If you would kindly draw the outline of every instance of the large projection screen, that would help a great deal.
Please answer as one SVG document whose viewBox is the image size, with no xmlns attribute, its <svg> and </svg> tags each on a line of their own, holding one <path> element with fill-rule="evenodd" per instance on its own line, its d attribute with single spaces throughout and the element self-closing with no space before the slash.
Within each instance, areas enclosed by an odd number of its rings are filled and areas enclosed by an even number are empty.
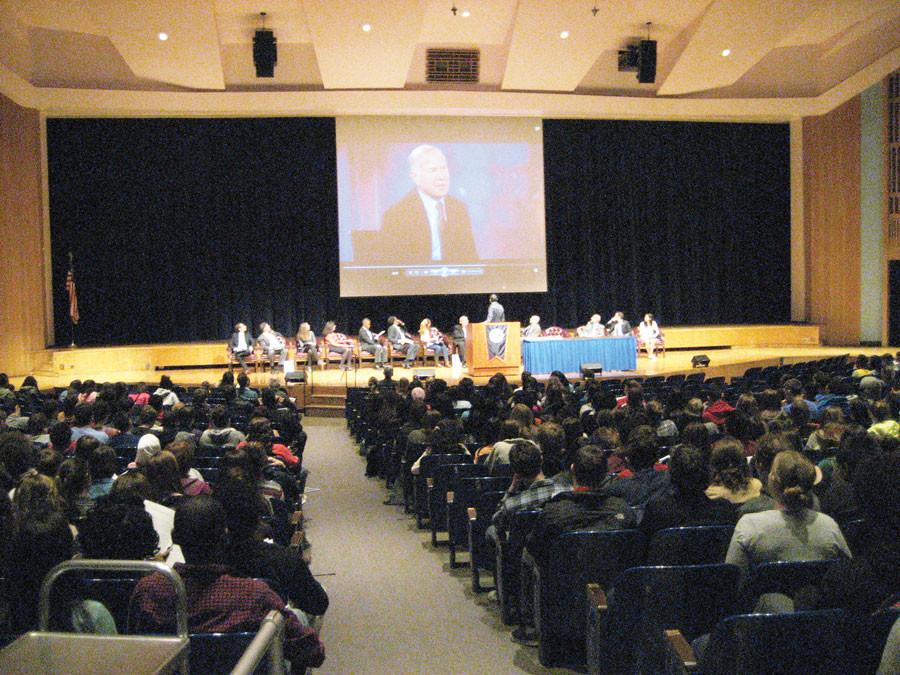
<svg viewBox="0 0 900 675">
<path fill-rule="evenodd" d="M 355 297 L 506 292 L 543 292 L 547 291 L 542 127 L 540 119 L 514 118 L 385 117 L 337 117 L 336 126 L 341 297 Z"/>
</svg>

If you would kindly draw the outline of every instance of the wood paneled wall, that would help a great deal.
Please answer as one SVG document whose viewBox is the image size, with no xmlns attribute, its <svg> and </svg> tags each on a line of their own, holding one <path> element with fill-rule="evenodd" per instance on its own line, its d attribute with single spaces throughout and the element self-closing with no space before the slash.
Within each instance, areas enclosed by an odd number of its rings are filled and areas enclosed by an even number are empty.
<svg viewBox="0 0 900 675">
<path fill-rule="evenodd" d="M 44 294 L 42 240 L 42 198 L 40 120 L 37 111 L 20 107 L 0 94 L 0 372 L 11 374 L 26 374 L 32 369 L 31 352 L 44 348 Z"/>
<path fill-rule="evenodd" d="M 803 120 L 804 188 L 804 216 L 806 233 L 808 300 L 808 315 L 811 322 L 820 324 L 823 343 L 834 345 L 855 345 L 860 341 L 860 100 L 856 97 L 828 114 Z"/>
</svg>

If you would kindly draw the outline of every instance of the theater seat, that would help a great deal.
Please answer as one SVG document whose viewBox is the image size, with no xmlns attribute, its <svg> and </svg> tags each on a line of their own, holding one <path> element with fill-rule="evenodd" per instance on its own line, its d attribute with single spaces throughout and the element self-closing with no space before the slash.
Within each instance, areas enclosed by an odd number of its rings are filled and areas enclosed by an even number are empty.
<svg viewBox="0 0 900 675">
<path fill-rule="evenodd" d="M 646 566 L 629 568 L 615 581 L 614 591 L 609 597 L 597 586 L 588 586 L 587 662 L 590 673 L 664 673 L 667 654 L 666 629 L 678 628 L 688 641 L 712 631 L 718 622 L 735 610 L 738 597 L 739 569 L 731 564 L 687 566 Z"/>
<path fill-rule="evenodd" d="M 697 526 L 669 528 L 658 531 L 651 538 L 646 563 L 648 565 L 698 565 L 723 563 L 734 530 L 733 526 L 727 525 Z"/>
</svg>

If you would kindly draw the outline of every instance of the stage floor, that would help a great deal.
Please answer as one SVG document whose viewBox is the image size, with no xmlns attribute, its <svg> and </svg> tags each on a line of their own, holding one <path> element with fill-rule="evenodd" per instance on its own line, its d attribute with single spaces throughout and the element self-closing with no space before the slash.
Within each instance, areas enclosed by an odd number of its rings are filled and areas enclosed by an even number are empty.
<svg viewBox="0 0 900 675">
<path fill-rule="evenodd" d="M 803 347 L 738 348 L 671 351 L 653 361 L 642 354 L 638 359 L 636 370 L 623 372 L 604 372 L 602 377 L 614 377 L 668 375 L 692 372 L 691 358 L 698 354 L 706 354 L 710 359 L 710 366 L 704 369 L 708 377 L 721 376 L 728 378 L 742 375 L 749 367 L 788 364 L 846 354 L 853 356 L 862 353 L 867 355 L 893 353 L 894 349 L 883 347 L 835 347 L 811 346 Z M 174 383 L 187 386 L 206 382 L 217 383 L 225 369 L 213 368 L 161 370 L 122 370 L 106 369 L 99 363 L 95 369 L 86 364 L 58 373 L 39 371 L 35 373 L 39 386 L 66 386 L 74 379 L 93 379 L 99 382 L 113 381 L 157 383 L 162 375 L 169 375 Z M 316 369 L 307 380 L 307 386 L 333 391 L 348 387 L 364 387 L 370 377 L 382 378 L 381 371 L 368 367 L 341 373 L 335 365 L 325 370 Z M 468 375 L 463 369 L 436 368 L 436 376 L 454 384 Z M 273 374 L 267 373 L 249 373 L 254 386 L 265 386 Z M 417 369 L 395 368 L 395 379 L 412 377 Z M 16 387 L 21 386 L 22 376 L 9 378 Z M 475 378 L 477 384 L 486 383 L 487 377 Z M 283 382 L 283 373 L 277 372 L 273 375 Z"/>
</svg>

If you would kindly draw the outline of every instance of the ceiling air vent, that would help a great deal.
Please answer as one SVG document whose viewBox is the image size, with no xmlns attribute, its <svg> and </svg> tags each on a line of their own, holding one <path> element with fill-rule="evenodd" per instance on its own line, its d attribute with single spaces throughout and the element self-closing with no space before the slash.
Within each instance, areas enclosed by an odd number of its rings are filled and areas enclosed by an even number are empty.
<svg viewBox="0 0 900 675">
<path fill-rule="evenodd" d="M 430 83 L 450 82 L 455 83 L 477 83 L 479 79 L 480 52 L 476 49 L 435 49 L 427 49 L 427 62 L 426 81 Z"/>
</svg>

